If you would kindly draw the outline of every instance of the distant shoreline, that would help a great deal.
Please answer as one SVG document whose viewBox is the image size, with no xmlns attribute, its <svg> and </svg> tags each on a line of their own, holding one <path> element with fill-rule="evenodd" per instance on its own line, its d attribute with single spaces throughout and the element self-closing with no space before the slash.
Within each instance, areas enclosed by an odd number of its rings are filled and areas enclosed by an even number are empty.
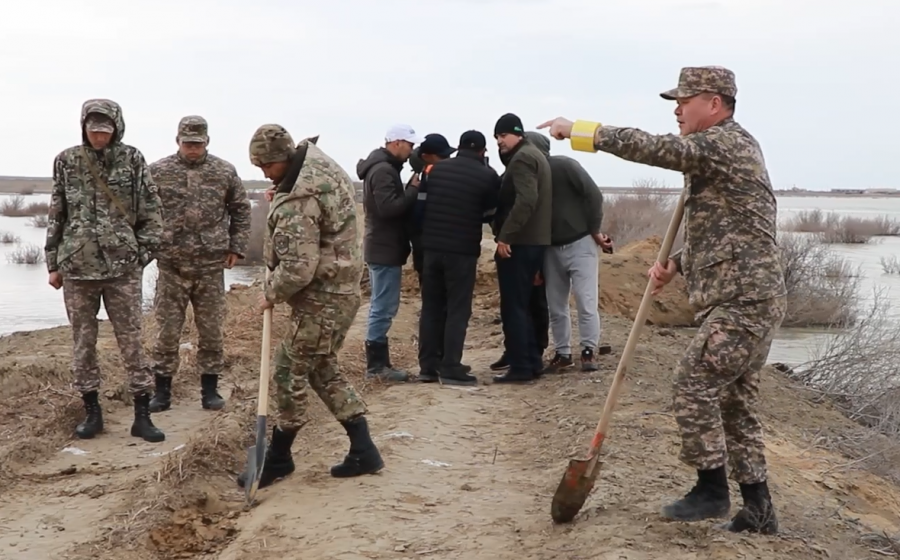
<svg viewBox="0 0 900 560">
<path fill-rule="evenodd" d="M 50 194 L 52 186 L 51 178 L 39 177 L 0 177 L 0 194 Z M 797 190 L 776 190 L 775 194 L 780 197 L 860 198 L 887 198 L 900 197 L 900 190 L 893 192 L 852 192 Z M 677 195 L 681 189 L 656 189 L 625 187 L 600 187 L 601 193 L 613 195 L 618 194 L 625 195 L 644 194 L 667 195 Z M 251 180 L 244 180 L 244 186 L 250 191 L 264 190 L 270 187 L 271 183 L 267 181 Z"/>
</svg>

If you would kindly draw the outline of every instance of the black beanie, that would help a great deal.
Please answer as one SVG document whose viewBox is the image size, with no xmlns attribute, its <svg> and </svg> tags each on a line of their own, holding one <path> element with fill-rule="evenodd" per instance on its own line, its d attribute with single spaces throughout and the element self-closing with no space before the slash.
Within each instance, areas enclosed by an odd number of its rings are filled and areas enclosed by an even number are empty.
<svg viewBox="0 0 900 560">
<path fill-rule="evenodd" d="M 501 134 L 515 134 L 520 136 L 524 136 L 524 130 L 522 122 L 520 118 L 514 114 L 508 113 L 500 117 L 495 125 L 494 134 L 495 137 Z"/>
</svg>

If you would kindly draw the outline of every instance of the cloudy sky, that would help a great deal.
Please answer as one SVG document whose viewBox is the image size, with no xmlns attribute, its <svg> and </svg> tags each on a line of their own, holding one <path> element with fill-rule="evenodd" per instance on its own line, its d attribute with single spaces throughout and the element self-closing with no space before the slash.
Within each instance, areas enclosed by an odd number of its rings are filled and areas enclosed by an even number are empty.
<svg viewBox="0 0 900 560">
<path fill-rule="evenodd" d="M 558 115 L 666 133 L 677 131 L 672 105 L 657 95 L 675 84 L 682 65 L 726 65 L 736 72 L 739 90 L 737 118 L 761 141 L 775 187 L 834 188 L 900 187 L 897 165 L 900 119 L 893 98 L 900 87 L 900 3 L 895 0 L 429 0 L 292 0 L 196 0 L 188 1 L 37 0 L 6 9 L 0 21 L 0 100 L 6 111 L 0 129 L 0 175 L 49 176 L 53 155 L 79 141 L 78 119 L 81 102 L 90 97 L 108 97 L 122 104 L 127 125 L 126 141 L 140 148 L 150 162 L 173 152 L 177 120 L 187 114 L 201 114 L 210 121 L 213 152 L 233 162 L 245 179 L 263 179 L 248 162 L 247 143 L 258 124 L 280 122 L 297 138 L 321 133 L 320 146 L 345 166 L 354 178 L 356 161 L 382 143 L 385 130 L 394 122 L 409 122 L 419 133 L 442 132 L 454 143 L 465 129 L 476 128 L 490 136 L 497 117 L 508 111 L 520 115 L 528 129 Z M 679 174 L 626 162 L 605 154 L 574 154 L 601 185 L 624 186 L 637 179 L 655 178 L 671 186 L 680 184 Z M 555 153 L 573 155 L 566 144 L 554 141 Z M 495 146 L 490 147 L 493 164 L 501 170 Z"/>
</svg>

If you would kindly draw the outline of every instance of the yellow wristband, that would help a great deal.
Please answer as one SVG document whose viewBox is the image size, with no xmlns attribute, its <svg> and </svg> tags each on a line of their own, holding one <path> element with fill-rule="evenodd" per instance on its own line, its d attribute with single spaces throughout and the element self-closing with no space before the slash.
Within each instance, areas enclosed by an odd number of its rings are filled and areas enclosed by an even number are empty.
<svg viewBox="0 0 900 560">
<path fill-rule="evenodd" d="M 602 124 L 596 122 L 580 120 L 576 120 L 573 124 L 570 139 L 570 144 L 572 149 L 577 151 L 590 152 L 595 153 L 597 150 L 594 145 L 594 139 L 596 131 Z"/>
</svg>

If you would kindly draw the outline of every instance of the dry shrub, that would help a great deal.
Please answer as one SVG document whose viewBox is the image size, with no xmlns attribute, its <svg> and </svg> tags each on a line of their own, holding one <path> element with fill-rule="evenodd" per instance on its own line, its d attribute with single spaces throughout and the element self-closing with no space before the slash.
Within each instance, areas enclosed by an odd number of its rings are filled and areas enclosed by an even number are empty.
<svg viewBox="0 0 900 560">
<path fill-rule="evenodd" d="M 602 231 L 613 238 L 616 246 L 621 247 L 635 241 L 642 240 L 655 235 L 664 237 L 673 213 L 680 190 L 672 189 L 672 194 L 659 194 L 654 191 L 665 187 L 653 180 L 639 180 L 632 185 L 637 194 L 617 195 L 604 195 Z M 673 251 L 682 244 L 682 230 L 680 230 Z"/>
<path fill-rule="evenodd" d="M 864 433 L 855 437 L 852 447 L 856 447 L 856 453 L 866 455 L 860 451 L 862 440 L 877 444 L 876 452 L 867 452 L 876 463 L 884 462 L 882 454 L 900 446 L 900 374 L 896 363 L 900 348 L 900 325 L 892 315 L 890 299 L 883 289 L 876 289 L 869 307 L 852 328 L 834 330 L 820 339 L 809 361 L 794 369 L 790 375 L 813 393 L 815 401 L 829 400 L 848 418 L 869 429 Z M 888 436 L 890 443 L 876 441 L 876 435 Z M 892 477 L 896 478 L 900 472 L 892 472 Z"/>
<path fill-rule="evenodd" d="M 882 269 L 885 274 L 889 274 L 893 275 L 900 274 L 900 259 L 895 255 L 891 255 L 887 257 L 884 256 L 880 257 L 880 262 Z"/>
<path fill-rule="evenodd" d="M 887 215 L 881 215 L 868 218 L 864 218 L 849 216 L 842 216 L 835 212 L 825 213 L 820 209 L 799 212 L 786 222 L 786 229 L 794 232 L 811 233 L 818 234 L 823 242 L 839 244 L 862 244 L 870 242 L 874 237 L 900 235 L 900 221 Z"/>
<path fill-rule="evenodd" d="M 34 187 L 22 187 L 19 194 L 27 196 L 33 195 L 35 191 Z"/>
<path fill-rule="evenodd" d="M 13 264 L 20 264 L 35 265 L 43 262 L 45 257 L 43 248 L 34 244 L 28 244 L 23 246 L 18 247 L 6 256 L 8 263 Z"/>
<path fill-rule="evenodd" d="M 32 227 L 41 228 L 47 228 L 49 225 L 49 220 L 47 215 L 36 215 L 32 216 L 29 222 Z"/>
<path fill-rule="evenodd" d="M 251 231 L 249 244 L 246 257 L 240 264 L 250 266 L 259 266 L 264 264 L 264 248 L 267 224 L 266 224 L 270 203 L 263 198 L 256 199 L 251 211 Z"/>
<path fill-rule="evenodd" d="M 0 203 L 0 215 L 8 217 L 27 217 L 43 215 L 46 216 L 49 211 L 49 204 L 44 202 L 35 202 L 26 205 L 24 197 L 19 195 L 7 198 Z"/>
<path fill-rule="evenodd" d="M 811 327 L 815 326 L 840 327 L 851 325 L 856 319 L 858 311 L 861 276 L 858 270 L 853 269 L 848 260 L 837 255 L 816 236 L 799 234 L 779 234 L 778 243 L 781 251 L 788 297 L 788 311 L 783 323 L 783 327 Z"/>
<path fill-rule="evenodd" d="M 14 234 L 10 232 L 5 232 L 0 232 L 0 244 L 15 244 L 20 242 L 20 238 Z"/>
</svg>

